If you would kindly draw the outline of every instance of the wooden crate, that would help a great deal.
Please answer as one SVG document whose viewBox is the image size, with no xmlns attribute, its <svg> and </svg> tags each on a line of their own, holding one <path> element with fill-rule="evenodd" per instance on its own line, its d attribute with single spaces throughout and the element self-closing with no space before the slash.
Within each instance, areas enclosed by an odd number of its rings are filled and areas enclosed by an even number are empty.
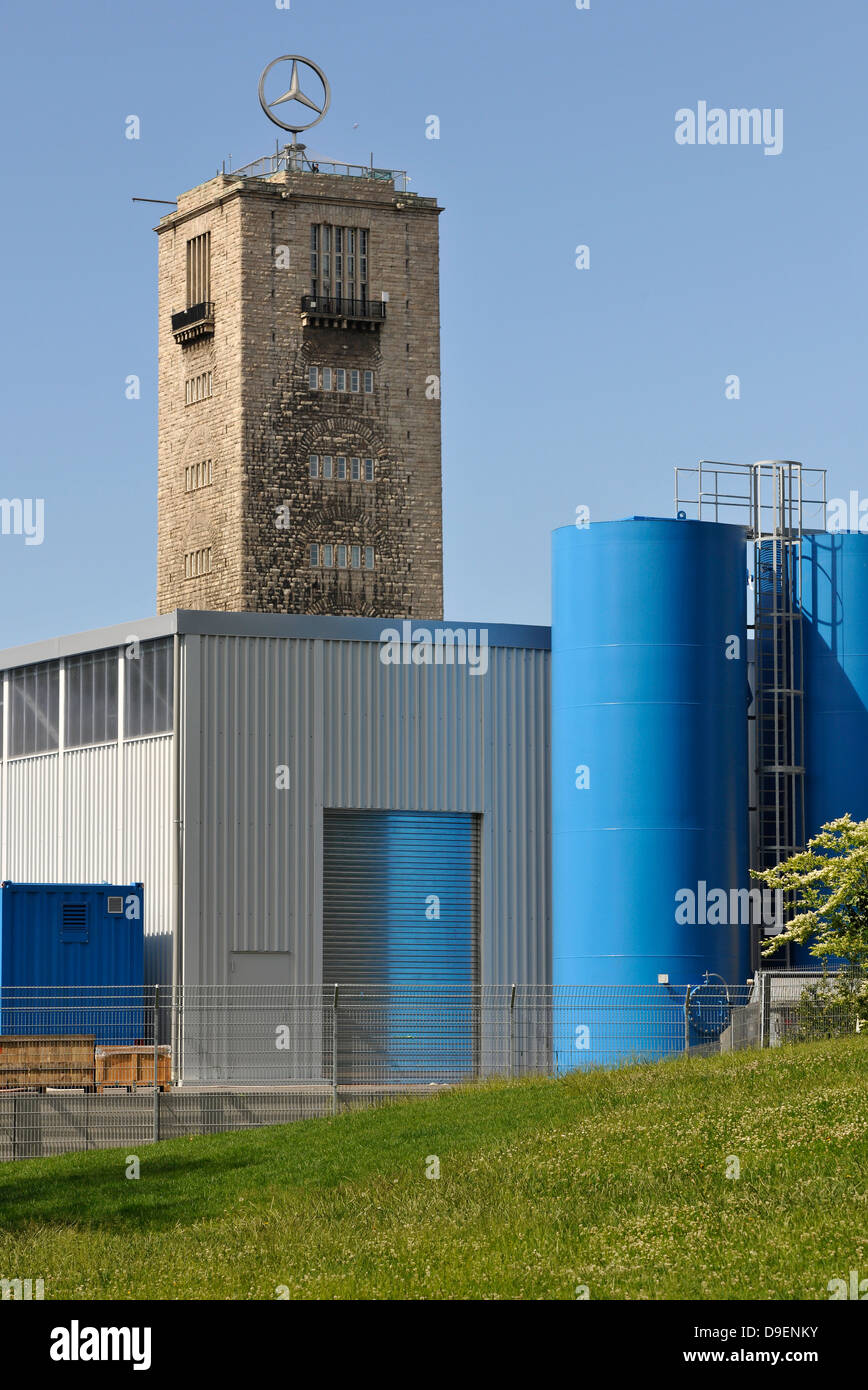
<svg viewBox="0 0 868 1390">
<path fill-rule="evenodd" d="M 147 1045 L 101 1046 L 95 1048 L 95 1080 L 98 1093 L 110 1088 L 127 1088 L 131 1090 L 144 1086 L 152 1088 L 154 1084 L 154 1047 Z M 160 1090 L 167 1091 L 171 1083 L 171 1049 L 167 1046 L 160 1046 L 158 1050 L 157 1081 Z"/>
<path fill-rule="evenodd" d="M 0 1035 L 0 1090 L 44 1090 L 48 1087 L 92 1090 L 95 1084 L 94 1065 L 94 1035 Z"/>
</svg>

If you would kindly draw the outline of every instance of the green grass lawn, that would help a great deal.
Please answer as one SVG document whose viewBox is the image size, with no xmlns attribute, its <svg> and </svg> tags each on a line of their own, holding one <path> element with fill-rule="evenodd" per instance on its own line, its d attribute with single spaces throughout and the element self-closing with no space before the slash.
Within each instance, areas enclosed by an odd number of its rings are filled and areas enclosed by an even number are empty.
<svg viewBox="0 0 868 1390">
<path fill-rule="evenodd" d="M 573 1298 L 582 1283 L 592 1299 L 827 1299 L 827 1281 L 868 1265 L 868 1037 L 842 1040 L 543 1080 L 492 1084 L 329 1119 L 141 1147 L 141 1179 L 125 1178 L 127 1149 L 0 1164 L 0 1277 L 45 1278 L 45 1298 L 272 1299 L 282 1284 L 293 1298 Z M 425 1177 L 429 1155 L 440 1157 L 440 1180 Z M 740 1178 L 726 1178 L 728 1156 L 739 1159 Z"/>
</svg>

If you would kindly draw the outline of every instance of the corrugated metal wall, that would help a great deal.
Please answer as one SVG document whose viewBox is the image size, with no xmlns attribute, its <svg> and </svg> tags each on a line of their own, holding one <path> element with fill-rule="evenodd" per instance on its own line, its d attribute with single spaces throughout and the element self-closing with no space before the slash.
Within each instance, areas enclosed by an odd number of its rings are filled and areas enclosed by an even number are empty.
<svg viewBox="0 0 868 1390">
<path fill-rule="evenodd" d="M 104 745 L 6 761 L 0 765 L 0 801 L 4 807 L 0 832 L 0 880 L 72 882 L 143 882 L 145 886 L 146 979 L 163 982 L 171 979 L 171 736 L 157 736 L 120 745 Z"/>
<path fill-rule="evenodd" d="M 194 985 L 227 983 L 230 952 L 290 951 L 293 982 L 319 983 L 322 970 L 322 828 L 324 807 L 475 812 L 482 816 L 481 982 L 547 982 L 550 969 L 549 773 L 549 652 L 541 648 L 491 647 L 487 673 L 474 675 L 467 666 L 383 666 L 376 641 L 185 635 L 186 674 L 185 745 L 185 981 Z"/>
</svg>

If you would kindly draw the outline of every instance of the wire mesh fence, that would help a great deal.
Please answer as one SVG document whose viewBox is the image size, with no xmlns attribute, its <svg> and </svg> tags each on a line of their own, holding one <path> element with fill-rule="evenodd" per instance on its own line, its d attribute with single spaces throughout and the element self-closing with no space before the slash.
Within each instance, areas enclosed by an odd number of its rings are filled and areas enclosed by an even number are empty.
<svg viewBox="0 0 868 1390">
<path fill-rule="evenodd" d="M 84 1149 L 140 1145 L 167 1138 L 283 1123 L 440 1091 L 445 1087 L 496 1077 L 555 1076 L 578 1070 L 787 1043 L 868 1030 L 868 975 L 762 971 L 748 984 L 734 987 L 712 978 L 689 987 L 413 986 L 364 985 L 105 988 L 0 988 L 0 1160 L 34 1157 Z"/>
</svg>

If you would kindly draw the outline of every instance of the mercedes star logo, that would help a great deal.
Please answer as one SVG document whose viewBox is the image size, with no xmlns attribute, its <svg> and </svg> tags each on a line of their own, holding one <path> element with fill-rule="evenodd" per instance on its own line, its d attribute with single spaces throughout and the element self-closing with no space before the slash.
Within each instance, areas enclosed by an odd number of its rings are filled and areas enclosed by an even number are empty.
<svg viewBox="0 0 868 1390">
<path fill-rule="evenodd" d="M 284 55 L 272 61 L 262 72 L 259 83 L 259 99 L 264 112 L 275 124 L 296 135 L 318 123 L 325 116 L 330 104 L 330 88 L 327 78 L 317 64 L 299 55 Z M 291 75 L 289 88 L 280 96 L 268 102 L 265 96 L 265 81 L 271 69 L 281 63 L 291 63 Z M 274 114 L 273 109 L 289 102 L 296 102 L 316 113 L 315 119 L 303 124 L 289 124 Z M 320 104 L 313 100 L 301 90 L 298 68 L 299 63 L 310 69 L 322 83 L 323 95 Z"/>
</svg>

